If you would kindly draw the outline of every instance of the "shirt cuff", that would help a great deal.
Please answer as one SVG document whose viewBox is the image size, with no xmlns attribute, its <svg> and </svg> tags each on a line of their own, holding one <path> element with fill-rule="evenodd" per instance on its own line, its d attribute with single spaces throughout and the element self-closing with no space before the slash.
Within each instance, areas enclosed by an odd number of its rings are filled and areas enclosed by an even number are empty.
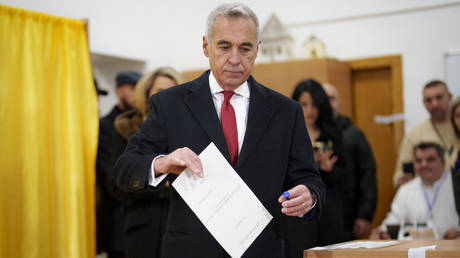
<svg viewBox="0 0 460 258">
<path fill-rule="evenodd" d="M 314 199 L 314 203 L 312 205 L 310 209 L 311 210 L 315 207 L 317 202 L 317 198 L 314 192 L 310 192 L 312 193 L 312 198 Z"/>
<path fill-rule="evenodd" d="M 157 159 L 166 155 L 157 155 L 153 160 L 151 164 L 151 168 L 149 176 L 149 185 L 154 187 L 158 186 L 161 182 L 168 174 L 162 174 L 156 177 L 155 178 L 154 164 L 156 160 Z"/>
</svg>

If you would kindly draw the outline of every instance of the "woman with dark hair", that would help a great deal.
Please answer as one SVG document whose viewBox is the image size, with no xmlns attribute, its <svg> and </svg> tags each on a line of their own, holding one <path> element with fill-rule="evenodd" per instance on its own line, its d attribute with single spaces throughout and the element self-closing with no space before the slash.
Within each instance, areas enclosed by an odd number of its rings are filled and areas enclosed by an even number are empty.
<svg viewBox="0 0 460 258">
<path fill-rule="evenodd" d="M 308 79 L 300 82 L 294 90 L 292 98 L 293 99 L 301 104 L 304 112 L 304 116 L 306 124 L 312 143 L 315 143 L 323 135 L 323 140 L 332 141 L 337 141 L 341 139 L 341 132 L 333 117 L 333 111 L 328 98 L 320 83 L 312 79 Z M 328 139 L 324 139 L 325 136 Z"/>
<path fill-rule="evenodd" d="M 315 157 L 322 178 L 327 188 L 327 193 L 326 202 L 322 209 L 319 222 L 306 224 L 303 224 L 297 220 L 290 218 L 286 218 L 285 229 L 286 257 L 302 257 L 303 250 L 316 246 L 321 246 L 341 242 L 343 238 L 343 226 L 342 203 L 340 196 L 340 185 L 343 181 L 346 172 L 342 149 L 342 133 L 340 129 L 333 119 L 333 111 L 326 93 L 323 89 L 320 83 L 312 79 L 308 79 L 300 82 L 296 87 L 293 93 L 292 98 L 300 103 L 303 109 L 306 126 L 314 149 Z"/>
</svg>

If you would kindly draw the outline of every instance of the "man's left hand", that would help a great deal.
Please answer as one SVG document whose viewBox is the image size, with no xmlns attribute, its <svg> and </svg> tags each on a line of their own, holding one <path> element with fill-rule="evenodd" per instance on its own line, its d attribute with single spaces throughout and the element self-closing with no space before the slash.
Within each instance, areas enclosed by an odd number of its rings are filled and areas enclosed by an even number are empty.
<svg viewBox="0 0 460 258">
<path fill-rule="evenodd" d="M 287 198 L 281 195 L 278 200 L 282 207 L 281 212 L 289 216 L 302 216 L 309 212 L 316 200 L 316 198 L 305 185 L 298 185 L 288 190 L 290 196 Z"/>
<path fill-rule="evenodd" d="M 355 238 L 361 239 L 365 238 L 370 234 L 371 230 L 371 225 L 370 221 L 367 220 L 362 218 L 358 218 L 354 221 L 353 234 L 357 237 Z"/>
</svg>

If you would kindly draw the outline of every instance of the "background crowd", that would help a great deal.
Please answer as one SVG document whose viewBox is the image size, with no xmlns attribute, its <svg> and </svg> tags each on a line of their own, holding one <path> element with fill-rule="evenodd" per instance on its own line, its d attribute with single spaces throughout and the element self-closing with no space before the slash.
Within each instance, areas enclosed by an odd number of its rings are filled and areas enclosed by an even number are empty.
<svg viewBox="0 0 460 258">
<path fill-rule="evenodd" d="M 377 204 L 376 167 L 371 148 L 363 132 L 348 118 L 340 114 L 340 97 L 335 87 L 328 83 L 322 84 L 313 79 L 305 79 L 293 87 L 292 99 L 301 104 L 305 122 L 314 150 L 314 157 L 327 190 L 327 200 L 318 222 L 303 223 L 295 218 L 285 216 L 283 228 L 287 257 L 301 257 L 302 250 L 361 238 L 384 239 L 389 238 L 386 225 L 417 221 L 424 222 L 433 221 L 438 238 L 452 239 L 460 236 L 459 226 L 460 164 L 460 99 L 453 100 L 446 84 L 438 80 L 427 82 L 422 93 L 422 99 L 431 117 L 413 129 L 404 137 L 394 175 L 397 192 L 390 212 L 382 225 L 371 232 L 371 224 Z M 117 158 L 123 151 L 130 136 L 139 130 L 149 110 L 149 97 L 158 92 L 183 82 L 180 73 L 169 67 L 162 67 L 143 76 L 135 72 L 120 72 L 117 76 L 117 95 L 120 103 L 106 116 L 101 119 L 100 140 L 98 156 L 98 251 L 107 253 L 111 257 L 141 257 L 146 254 L 160 257 L 162 236 L 167 222 L 169 203 L 169 186 L 164 186 L 159 192 L 144 194 L 123 194 L 115 187 L 111 170 Z M 426 176 L 432 180 L 425 185 L 430 189 L 437 189 L 432 186 L 441 183 L 439 196 L 435 197 L 436 190 L 431 190 L 428 200 L 433 210 L 427 210 L 420 186 Z M 145 244 L 145 238 L 149 238 L 149 244 Z M 118 89 L 125 87 L 126 92 Z"/>
</svg>

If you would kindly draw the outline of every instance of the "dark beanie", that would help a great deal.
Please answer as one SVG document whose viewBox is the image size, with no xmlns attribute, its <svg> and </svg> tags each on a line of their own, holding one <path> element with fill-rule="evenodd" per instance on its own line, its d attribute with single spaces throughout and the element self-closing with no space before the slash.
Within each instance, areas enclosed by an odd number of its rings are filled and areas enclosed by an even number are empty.
<svg viewBox="0 0 460 258">
<path fill-rule="evenodd" d="M 125 84 L 136 85 L 136 84 L 141 77 L 141 74 L 137 72 L 133 71 L 125 71 L 117 74 L 116 79 L 116 83 L 117 87 L 118 87 Z"/>
</svg>

